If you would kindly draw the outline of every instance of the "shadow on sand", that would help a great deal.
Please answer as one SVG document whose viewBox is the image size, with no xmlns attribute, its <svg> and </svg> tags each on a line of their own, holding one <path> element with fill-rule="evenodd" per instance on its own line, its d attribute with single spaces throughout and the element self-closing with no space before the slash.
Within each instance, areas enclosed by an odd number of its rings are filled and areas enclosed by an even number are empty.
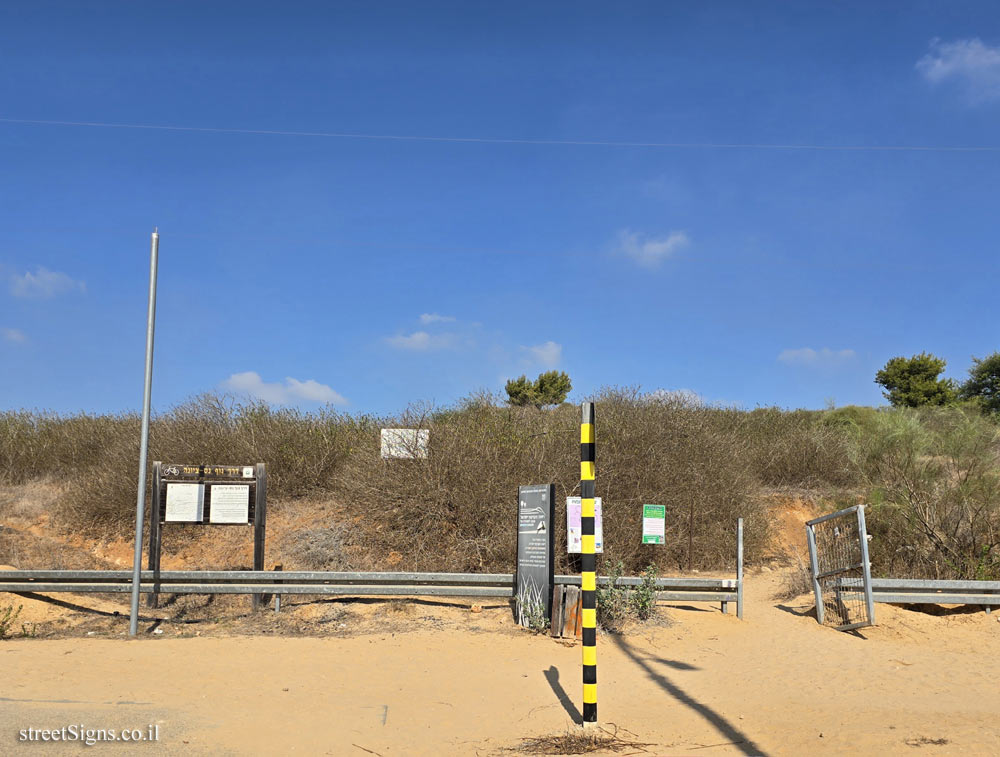
<svg viewBox="0 0 1000 757">
<path fill-rule="evenodd" d="M 706 705 L 696 700 L 664 675 L 656 671 L 650 663 L 657 662 L 682 670 L 697 669 L 687 664 L 655 658 L 651 660 L 638 653 L 621 635 L 614 634 L 604 638 L 609 638 L 658 685 L 671 696 L 684 705 L 695 711 L 711 724 L 727 740 L 726 745 L 736 746 L 744 755 L 763 755 L 767 754 L 749 736 L 741 731 L 721 715 Z"/>
</svg>

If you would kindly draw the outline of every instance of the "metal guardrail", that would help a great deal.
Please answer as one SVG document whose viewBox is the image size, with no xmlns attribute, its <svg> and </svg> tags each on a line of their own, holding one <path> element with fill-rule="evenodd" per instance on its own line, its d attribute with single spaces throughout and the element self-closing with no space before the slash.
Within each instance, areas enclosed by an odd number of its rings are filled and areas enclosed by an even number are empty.
<svg viewBox="0 0 1000 757">
<path fill-rule="evenodd" d="M 139 591 L 145 594 L 233 594 L 385 596 L 443 596 L 508 598 L 514 595 L 512 574 L 423 573 L 415 572 L 239 571 L 161 571 L 158 575 L 152 571 L 142 571 Z M 0 592 L 23 593 L 73 592 L 78 593 L 126 593 L 131 591 L 132 573 L 127 571 L 75 570 L 17 570 L 0 572 Z M 738 615 L 742 617 L 742 579 L 702 578 L 657 578 L 658 600 L 670 602 L 720 602 L 725 613 L 727 602 L 736 602 Z M 580 576 L 556 575 L 556 584 L 580 585 Z M 632 587 L 642 584 L 640 577 L 624 577 L 617 580 L 619 586 Z M 605 587 L 610 583 L 608 577 L 599 577 L 598 584 Z"/>
<path fill-rule="evenodd" d="M 1000 581 L 948 580 L 873 578 L 871 584 L 873 600 L 880 603 L 905 604 L 937 604 L 980 605 L 985 607 L 987 613 L 991 612 L 993 607 L 1000 607 Z M 861 592 L 861 587 L 856 581 L 842 580 L 838 585 L 839 591 L 845 595 Z"/>
<path fill-rule="evenodd" d="M 985 606 L 987 614 L 995 607 L 1000 608 L 1000 581 L 948 580 L 873 578 L 871 584 L 874 601 L 882 603 L 905 604 L 953 604 Z"/>
</svg>

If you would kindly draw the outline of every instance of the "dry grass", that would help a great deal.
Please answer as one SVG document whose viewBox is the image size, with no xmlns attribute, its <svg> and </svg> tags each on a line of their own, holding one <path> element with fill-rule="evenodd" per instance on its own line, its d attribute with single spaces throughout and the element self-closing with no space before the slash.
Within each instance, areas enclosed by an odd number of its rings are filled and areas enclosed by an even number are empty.
<svg viewBox="0 0 1000 757">
<path fill-rule="evenodd" d="M 866 492 L 876 506 L 869 517 L 875 572 L 991 578 L 1000 568 L 1000 454 L 995 423 L 952 410 L 920 414 L 852 407 L 829 411 L 738 410 L 703 406 L 681 395 L 643 394 L 631 389 L 607 389 L 592 398 L 597 404 L 597 494 L 604 499 L 605 561 L 622 562 L 630 575 L 654 563 L 659 573 L 735 568 L 735 519 L 745 518 L 745 554 L 748 565 L 764 558 L 772 523 L 762 490 L 819 491 L 834 501 L 844 493 Z M 334 521 L 301 524 L 281 542 L 295 565 L 383 569 L 510 572 L 514 562 L 515 493 L 519 485 L 554 482 L 559 502 L 579 492 L 579 407 L 567 404 L 550 410 L 506 407 L 495 395 L 476 395 L 444 410 L 417 406 L 396 417 L 348 416 L 326 409 L 310 413 L 204 395 L 153 418 L 150 457 L 168 462 L 267 463 L 272 516 L 302 497 L 316 494 L 341 503 Z M 15 410 L 0 414 L 0 483 L 22 485 L 48 477 L 56 497 L 11 497 L 0 492 L 0 518 L 39 518 L 46 513 L 67 529 L 104 540 L 129 536 L 133 525 L 140 421 L 135 415 L 69 416 Z M 425 460 L 383 460 L 378 450 L 381 427 L 430 428 L 430 457 Z M 659 548 L 641 545 L 639 509 L 643 503 L 663 504 L 667 509 L 668 543 Z M 574 572 L 579 566 L 565 551 L 565 511 L 559 506 L 556 521 L 558 572 Z M 195 531 L 174 530 L 175 545 L 194 537 Z"/>
<path fill-rule="evenodd" d="M 576 755 L 600 752 L 625 753 L 633 754 L 648 753 L 648 748 L 655 744 L 637 741 L 634 734 L 611 723 L 612 731 L 602 726 L 590 731 L 580 728 L 569 730 L 565 734 L 527 738 L 523 740 L 516 749 L 511 750 L 521 754 L 544 755 Z M 627 738 L 620 734 L 627 734 L 632 738 Z"/>
<path fill-rule="evenodd" d="M 799 555 L 796 551 L 794 555 L 794 566 L 783 575 L 781 588 L 772 597 L 777 600 L 789 600 L 807 594 L 811 594 L 814 589 L 812 582 L 811 571 Z"/>
<path fill-rule="evenodd" d="M 400 569 L 510 572 L 514 565 L 515 497 L 518 485 L 554 482 L 558 504 L 579 492 L 579 407 L 567 404 L 549 411 L 498 406 L 493 398 L 478 397 L 442 414 L 415 410 L 397 420 L 404 426 L 431 429 L 429 460 L 381 460 L 375 433 L 360 442 L 363 446 L 348 458 L 336 492 L 347 510 L 359 518 L 356 535 L 370 555 L 402 554 Z M 736 518 L 746 518 L 745 545 L 749 560 L 761 552 L 768 537 L 768 523 L 743 441 L 718 419 L 719 411 L 694 405 L 683 398 L 641 395 L 628 390 L 609 390 L 597 396 L 597 494 L 603 498 L 604 561 L 622 562 L 631 575 L 653 562 L 661 572 L 674 572 L 680 568 L 735 569 Z M 665 504 L 671 537 L 666 548 L 641 545 L 641 506 L 645 503 Z M 577 569 L 566 551 L 565 509 L 557 506 L 556 529 L 557 572 Z"/>
</svg>

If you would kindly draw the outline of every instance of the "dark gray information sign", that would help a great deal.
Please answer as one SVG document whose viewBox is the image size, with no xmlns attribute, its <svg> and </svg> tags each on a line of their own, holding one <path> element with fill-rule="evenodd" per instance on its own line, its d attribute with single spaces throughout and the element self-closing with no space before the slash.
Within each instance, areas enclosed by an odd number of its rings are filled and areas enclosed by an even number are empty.
<svg viewBox="0 0 1000 757">
<path fill-rule="evenodd" d="M 554 512 L 555 484 L 519 486 L 518 495 L 516 582 L 516 607 L 518 622 L 523 626 L 546 622 L 551 618 L 551 605 L 554 581 Z"/>
</svg>

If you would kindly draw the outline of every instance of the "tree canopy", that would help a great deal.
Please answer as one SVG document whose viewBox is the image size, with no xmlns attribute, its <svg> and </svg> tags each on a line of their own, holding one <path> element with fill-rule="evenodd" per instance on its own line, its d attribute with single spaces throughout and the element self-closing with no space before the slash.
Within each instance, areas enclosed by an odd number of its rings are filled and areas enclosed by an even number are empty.
<svg viewBox="0 0 1000 757">
<path fill-rule="evenodd" d="M 885 389 L 883 393 L 892 405 L 898 407 L 916 407 L 928 405 L 945 405 L 953 403 L 957 398 L 958 394 L 955 382 L 946 378 L 939 378 L 945 367 L 947 361 L 928 353 L 920 353 L 909 358 L 897 357 L 890 359 L 882 369 L 877 372 L 875 382 Z"/>
<path fill-rule="evenodd" d="M 533 382 L 523 375 L 516 379 L 508 380 L 505 387 L 508 397 L 509 404 L 516 406 L 533 406 L 539 409 L 547 405 L 554 405 L 562 403 L 566 398 L 572 388 L 569 376 L 564 372 L 554 370 L 541 373 Z"/>
<path fill-rule="evenodd" d="M 960 395 L 963 399 L 975 399 L 980 402 L 984 410 L 1000 414 L 1000 352 L 996 352 L 982 359 L 973 357 L 973 364 L 969 370 L 969 379 L 961 386 Z"/>
</svg>

